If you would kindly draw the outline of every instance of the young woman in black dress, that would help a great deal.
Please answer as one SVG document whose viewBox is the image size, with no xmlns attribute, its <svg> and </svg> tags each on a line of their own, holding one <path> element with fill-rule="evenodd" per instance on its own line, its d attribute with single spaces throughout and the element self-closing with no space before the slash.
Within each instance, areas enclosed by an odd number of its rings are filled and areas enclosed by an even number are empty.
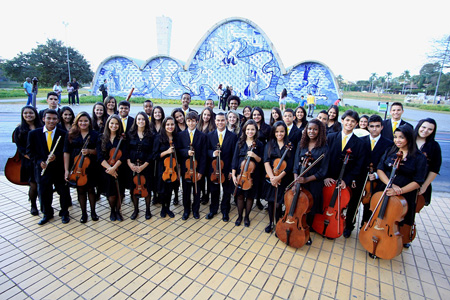
<svg viewBox="0 0 450 300">
<path fill-rule="evenodd" d="M 133 192 L 136 187 L 133 180 L 135 174 L 144 175 L 146 182 L 146 187 L 148 194 L 145 198 L 146 208 L 145 217 L 147 220 L 151 218 L 150 206 L 151 202 L 151 173 L 150 162 L 152 161 L 153 141 L 153 134 L 150 128 L 150 123 L 148 117 L 145 112 L 139 112 L 136 116 L 127 138 L 128 150 L 128 156 L 127 163 L 132 173 L 130 185 L 130 193 L 134 207 L 134 211 L 130 218 L 134 221 L 137 217 L 139 212 L 139 197 Z"/>
<path fill-rule="evenodd" d="M 340 122 L 339 121 L 339 110 L 338 106 L 334 105 L 331 105 L 327 112 L 328 114 L 327 130 L 327 134 L 330 133 L 336 132 L 340 132 L 342 130 L 342 126 Z"/>
<path fill-rule="evenodd" d="M 117 192 L 116 180 L 118 177 L 119 167 L 127 161 L 127 146 L 125 141 L 122 141 L 119 148 L 122 154 L 120 158 L 116 161 L 114 165 L 110 165 L 107 161 L 111 158 L 110 155 L 111 149 L 117 147 L 122 136 L 123 132 L 123 127 L 119 116 L 114 114 L 108 118 L 103 135 L 98 141 L 97 146 L 97 151 L 98 161 L 104 169 L 100 173 L 104 175 L 102 179 L 105 184 L 105 190 L 111 210 L 110 219 L 112 221 L 124 221 L 121 212 L 121 202 L 120 195 L 124 194 L 125 190 L 125 186 L 119 186 L 120 196 Z"/>
<path fill-rule="evenodd" d="M 386 194 L 389 196 L 403 196 L 406 200 L 408 204 L 408 210 L 402 222 L 398 222 L 400 228 L 403 224 L 411 226 L 414 225 L 416 205 L 417 191 L 424 182 L 427 170 L 426 163 L 426 158 L 421 152 L 417 150 L 416 142 L 413 129 L 408 125 L 401 125 L 394 132 L 394 147 L 385 153 L 381 159 L 377 169 L 377 173 L 382 183 L 379 188 L 377 185 L 377 190 L 384 190 L 389 179 L 392 169 L 392 165 L 396 158 L 396 153 L 402 150 L 403 158 L 396 172 L 392 187 L 388 189 Z M 405 249 L 410 247 L 410 242 L 404 245 Z"/>
<path fill-rule="evenodd" d="M 307 122 L 308 124 L 307 118 L 307 114 L 305 108 L 301 106 L 299 106 L 295 109 L 294 113 L 295 123 L 298 128 L 302 131 L 306 126 Z"/>
<path fill-rule="evenodd" d="M 240 121 L 240 127 L 244 127 L 242 126 L 246 123 L 245 122 L 252 118 L 251 117 L 252 107 L 247 105 L 243 109 L 243 113 L 242 111 L 243 116 Z"/>
<path fill-rule="evenodd" d="M 73 125 L 66 137 L 64 145 L 64 157 L 65 179 L 70 183 L 75 184 L 76 190 L 82 213 L 80 221 L 82 223 L 86 223 L 88 218 L 87 211 L 87 199 L 89 199 L 92 220 L 96 221 L 99 219 L 96 213 L 95 207 L 96 201 L 95 188 L 97 184 L 98 175 L 96 166 L 97 162 L 97 152 L 96 148 L 98 141 L 98 133 L 92 129 L 92 122 L 88 112 L 80 112 L 76 117 Z M 86 163 L 86 159 L 89 160 L 89 165 L 86 169 L 85 172 L 87 179 L 86 183 L 80 183 L 82 180 L 73 182 L 69 180 L 71 169 L 72 171 L 75 163 L 78 168 L 82 154 L 84 157 L 84 163 Z M 79 155 L 79 160 L 75 161 L 75 158 Z M 83 147 L 87 141 L 85 149 Z"/>
<path fill-rule="evenodd" d="M 106 113 L 108 117 L 114 114 L 118 114 L 117 104 L 117 100 L 112 96 L 107 96 L 104 100 L 104 104 L 106 108 Z"/>
<path fill-rule="evenodd" d="M 70 107 L 66 106 L 65 106 L 61 108 L 60 115 L 60 123 L 58 123 L 57 127 L 67 132 L 70 130 L 74 121 L 75 116 L 73 111 Z"/>
<path fill-rule="evenodd" d="M 419 121 L 415 129 L 416 144 L 418 149 L 426 156 L 427 160 L 427 170 L 426 174 L 425 181 L 422 185 L 419 190 L 419 194 L 423 195 L 425 199 L 425 205 L 429 205 L 431 201 L 432 186 L 431 184 L 436 177 L 439 173 L 442 162 L 442 156 L 441 149 L 439 143 L 435 141 L 435 136 L 437 128 L 437 125 L 435 120 L 431 118 L 427 118 Z"/>
<path fill-rule="evenodd" d="M 293 172 L 294 176 L 298 183 L 302 184 L 302 187 L 310 192 L 313 198 L 314 203 L 306 219 L 308 225 L 311 229 L 315 214 L 322 213 L 323 207 L 323 193 L 322 193 L 324 185 L 323 179 L 325 178 L 328 166 L 328 155 L 327 157 L 328 148 L 326 138 L 326 129 L 324 123 L 317 119 L 313 119 L 308 122 L 307 126 L 297 149 L 295 156 Z M 318 158 L 325 153 L 325 157 L 312 168 L 307 173 L 300 177 L 301 170 L 301 166 L 307 152 L 310 152 L 314 162 Z M 311 238 L 307 243 L 307 245 L 311 245 Z"/>
<path fill-rule="evenodd" d="M 235 223 L 236 227 L 240 225 L 242 221 L 244 206 L 246 211 L 244 222 L 244 225 L 249 228 L 250 222 L 249 216 L 253 205 L 253 201 L 260 182 L 257 176 L 260 172 L 260 163 L 262 159 L 264 151 L 264 146 L 261 141 L 258 140 L 258 131 L 256 122 L 253 120 L 248 120 L 244 125 L 239 141 L 235 149 L 232 164 L 232 176 L 235 187 L 239 185 L 237 176 L 241 173 L 241 164 L 245 159 L 248 156 L 255 165 L 255 168 L 252 174 L 253 184 L 249 190 L 243 190 L 238 188 L 236 196 L 237 197 L 238 217 Z M 255 141 L 256 147 L 253 151 L 249 151 Z"/>
<path fill-rule="evenodd" d="M 152 111 L 151 120 L 151 127 L 153 131 L 153 135 L 155 136 L 160 133 L 161 128 L 163 120 L 165 119 L 165 114 L 163 108 L 160 106 L 155 106 Z M 161 203 L 160 195 L 157 193 L 158 189 L 156 185 L 157 184 L 152 184 L 153 200 L 153 204 L 157 204 Z M 158 162 L 157 159 L 154 163 L 153 168 L 153 177 L 157 179 L 158 173 Z M 155 183 L 158 180 L 154 180 Z"/>
<path fill-rule="evenodd" d="M 29 188 L 28 194 L 31 205 L 30 214 L 36 216 L 40 214 L 37 208 L 36 201 L 38 194 L 34 171 L 34 166 L 26 152 L 28 133 L 32 130 L 42 127 L 37 110 L 32 106 L 24 106 L 21 111 L 21 124 L 14 130 L 13 135 L 14 143 L 16 143 L 21 162 L 20 177 L 20 182 L 28 182 L 30 187 Z"/>
<path fill-rule="evenodd" d="M 182 109 L 180 108 L 176 108 L 172 111 L 171 115 L 175 120 L 176 125 L 176 129 L 177 133 L 178 133 L 187 129 L 186 121 L 185 119 L 185 115 Z"/>
<path fill-rule="evenodd" d="M 281 158 L 287 149 L 287 145 L 289 141 L 287 133 L 287 125 L 282 121 L 276 121 L 272 127 L 269 142 L 266 144 L 264 154 L 264 166 L 269 178 L 266 177 L 264 184 L 263 194 L 268 204 L 269 219 L 270 221 L 269 225 L 265 228 L 265 232 L 270 233 L 273 229 L 281 215 L 281 205 L 283 202 L 284 191 L 288 183 L 288 177 L 284 175 L 292 172 L 294 153 L 290 153 L 290 149 L 287 153 L 284 159 L 286 163 L 286 167 L 279 175 L 275 176 L 274 171 L 275 166 L 274 161 Z M 275 191 L 277 191 L 276 215 L 274 221 L 274 213 Z"/>
<path fill-rule="evenodd" d="M 99 133 L 103 133 L 104 129 L 108 116 L 107 114 L 105 105 L 101 102 L 97 102 L 93 107 L 92 118 L 92 123 L 93 129 Z"/>
<path fill-rule="evenodd" d="M 215 118 L 213 111 L 210 107 L 205 107 L 202 111 L 199 116 L 199 120 L 196 129 L 206 134 L 215 130 L 216 129 Z M 207 184 L 209 176 L 204 176 L 198 181 L 198 185 L 201 195 L 201 204 L 204 205 L 208 204 L 209 202 L 210 191 L 207 188 Z M 206 158 L 206 165 L 209 166 L 211 165 L 211 162 L 207 156 Z"/>
<path fill-rule="evenodd" d="M 283 121 L 283 115 L 280 109 L 276 107 L 273 107 L 271 111 L 271 113 L 269 125 L 272 126 L 273 126 L 275 122 L 279 121 Z"/>
<path fill-rule="evenodd" d="M 174 213 L 170 209 L 170 203 L 172 194 L 175 188 L 175 183 L 169 180 L 165 181 L 162 177 L 165 170 L 164 162 L 166 158 L 170 158 L 171 153 L 173 157 L 175 157 L 177 144 L 177 133 L 175 127 L 175 119 L 169 115 L 162 123 L 160 135 L 155 136 L 153 150 L 153 159 L 157 160 L 158 172 L 158 193 L 161 197 L 162 207 L 160 216 L 164 218 L 167 214 L 170 218 L 174 218 Z M 177 181 L 182 179 L 178 178 Z M 175 166 L 175 172 L 177 167 Z"/>
</svg>

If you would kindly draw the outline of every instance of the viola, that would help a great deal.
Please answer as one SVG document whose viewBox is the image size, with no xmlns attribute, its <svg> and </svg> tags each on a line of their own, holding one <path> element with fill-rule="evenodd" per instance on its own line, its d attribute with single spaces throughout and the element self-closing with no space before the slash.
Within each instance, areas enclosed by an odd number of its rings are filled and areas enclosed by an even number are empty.
<svg viewBox="0 0 450 300">
<path fill-rule="evenodd" d="M 174 158 L 174 152 L 171 152 L 169 157 L 164 158 L 164 171 L 162 175 L 162 177 L 163 181 L 168 182 L 174 182 L 178 179 L 179 181 L 179 178 L 175 169 L 176 165 L 177 167 L 177 161 L 175 156 Z M 174 148 L 173 142 L 170 142 L 170 148 Z"/>
<path fill-rule="evenodd" d="M 146 187 L 146 181 L 145 176 L 140 174 L 141 173 L 135 173 L 133 178 L 133 182 L 135 186 L 133 193 L 136 196 L 140 198 L 142 197 L 144 198 L 148 196 L 148 191 Z M 140 162 L 138 159 L 137 161 L 137 165 L 139 168 L 140 164 Z"/>
<path fill-rule="evenodd" d="M 191 156 L 186 160 L 185 165 L 187 170 L 185 174 L 185 177 L 186 181 L 195 183 L 194 184 L 194 189 L 196 194 L 197 192 L 197 171 L 196 173 L 197 166 L 197 162 L 195 158 L 195 154 L 192 156 Z M 190 150 L 193 151 L 194 151 L 193 145 L 191 143 L 190 145 Z"/>
<path fill-rule="evenodd" d="M 8 158 L 7 163 L 6 163 L 4 172 L 6 177 L 11 183 L 19 185 L 29 185 L 28 182 L 21 182 L 20 178 L 21 172 L 21 160 L 20 158 L 18 149 L 17 148 L 15 155 L 12 157 Z M 13 143 L 15 142 L 14 138 L 14 134 L 13 133 L 12 139 Z"/>
<path fill-rule="evenodd" d="M 243 190 L 248 190 L 252 187 L 253 183 L 253 179 L 251 178 L 251 174 L 252 174 L 255 168 L 255 164 L 252 160 L 251 162 L 251 157 L 247 155 L 245 159 L 241 162 L 240 171 L 241 171 L 237 178 L 238 183 L 235 189 L 233 196 L 236 196 L 237 190 L 239 187 Z M 252 145 L 249 150 L 249 151 L 253 151 L 256 147 L 256 143 L 257 142 L 253 141 Z"/>
<path fill-rule="evenodd" d="M 88 180 L 86 171 L 88 167 L 90 164 L 90 159 L 84 155 L 82 153 L 83 150 L 87 148 L 90 138 L 90 136 L 88 136 L 80 152 L 74 159 L 74 163 L 71 170 L 69 174 L 68 181 L 69 185 L 73 186 L 77 186 L 80 187 L 86 185 Z"/>
<path fill-rule="evenodd" d="M 210 177 L 212 183 L 216 184 L 220 184 L 224 183 L 225 179 L 225 176 L 222 171 L 224 166 L 224 162 L 220 159 L 220 144 L 217 144 L 216 150 L 219 150 L 219 154 L 214 160 L 212 163 L 213 172 L 212 173 Z"/>
<path fill-rule="evenodd" d="M 396 171 L 403 156 L 403 152 L 399 151 L 393 166 L 389 181 L 384 191 L 375 193 L 371 198 L 370 209 L 373 212 L 369 220 L 365 222 L 359 233 L 359 239 L 362 246 L 369 252 L 374 255 L 383 259 L 391 259 L 400 254 L 403 248 L 402 236 L 399 231 L 398 222 L 402 221 L 407 211 L 408 207 L 406 200 L 401 196 L 386 196 L 387 189 L 391 188 L 394 180 Z"/>
<path fill-rule="evenodd" d="M 284 199 L 285 206 L 286 208 L 284 217 L 280 219 L 276 225 L 276 233 L 278 238 L 287 245 L 296 248 L 300 248 L 309 240 L 310 234 L 309 227 L 306 222 L 306 214 L 311 210 L 313 203 L 313 197 L 309 191 L 301 187 L 301 184 L 298 183 L 294 193 L 293 189 L 289 189 L 285 194 Z M 312 157 L 310 152 L 307 152 L 303 158 L 302 166 L 301 168 L 300 177 L 304 175 L 307 171 L 306 169 L 311 163 Z"/>
<path fill-rule="evenodd" d="M 286 168 L 287 164 L 285 160 L 286 154 L 287 156 L 288 151 L 292 150 L 292 143 L 289 142 L 286 146 L 286 148 L 284 152 L 283 153 L 281 158 L 276 158 L 273 163 L 273 169 L 272 167 L 273 173 L 273 175 L 276 176 L 280 175 Z M 266 178 L 269 178 L 269 176 L 270 175 L 266 174 Z"/>
<path fill-rule="evenodd" d="M 337 238 L 342 235 L 344 226 L 345 218 L 342 211 L 347 207 L 351 197 L 349 186 L 342 190 L 340 186 L 342 181 L 343 175 L 351 153 L 351 148 L 347 149 L 347 150 L 339 176 L 335 183 L 329 187 L 325 186 L 323 189 L 323 208 L 324 212 L 321 214 L 316 214 L 314 218 L 312 226 L 315 231 L 323 236 L 330 238 Z"/>
</svg>

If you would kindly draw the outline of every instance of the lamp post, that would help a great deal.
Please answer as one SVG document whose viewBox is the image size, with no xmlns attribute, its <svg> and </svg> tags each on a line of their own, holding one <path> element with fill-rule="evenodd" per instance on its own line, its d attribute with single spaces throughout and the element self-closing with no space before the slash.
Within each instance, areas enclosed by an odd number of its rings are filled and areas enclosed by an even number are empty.
<svg viewBox="0 0 450 300">
<path fill-rule="evenodd" d="M 435 104 L 436 97 L 438 90 L 438 89 L 440 82 L 441 76 L 446 59 L 448 50 L 449 49 L 450 35 L 447 40 L 447 44 L 446 49 L 444 53 L 443 61 L 441 67 L 439 74 L 439 75 L 435 91 L 433 100 L 433 104 Z"/>
<path fill-rule="evenodd" d="M 69 56 L 69 55 L 67 39 L 67 26 L 70 24 L 64 21 L 62 22 L 65 27 L 66 43 L 66 48 L 67 62 L 68 68 L 69 82 L 71 82 L 70 63 Z"/>
</svg>

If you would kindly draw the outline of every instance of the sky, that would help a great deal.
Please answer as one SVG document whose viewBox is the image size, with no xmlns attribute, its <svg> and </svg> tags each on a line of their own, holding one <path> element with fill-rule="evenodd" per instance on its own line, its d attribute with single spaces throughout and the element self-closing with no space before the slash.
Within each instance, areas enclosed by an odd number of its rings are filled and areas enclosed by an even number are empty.
<svg viewBox="0 0 450 300">
<path fill-rule="evenodd" d="M 240 17 L 253 21 L 266 33 L 278 53 L 285 69 L 307 60 L 320 61 L 329 67 L 335 75 L 342 75 L 346 81 L 368 80 L 372 73 L 383 75 L 391 71 L 395 78 L 408 69 L 412 75 L 418 74 L 420 69 L 427 62 L 427 56 L 434 40 L 444 38 L 450 34 L 449 20 L 445 18 L 450 8 L 450 1 L 440 0 L 420 1 L 416 0 L 340 1 L 308 1 L 228 0 L 224 1 L 206 0 L 165 0 L 89 1 L 81 0 L 66 2 L 48 0 L 34 1 L 25 0 L 18 2 L 2 3 L 0 58 L 11 59 L 21 52 L 27 53 L 38 44 L 42 44 L 53 38 L 64 41 L 84 55 L 95 72 L 102 61 L 113 55 L 123 55 L 144 61 L 157 54 L 156 37 L 156 17 L 163 15 L 172 18 L 171 57 L 186 62 L 198 43 L 211 27 L 225 18 Z M 63 22 L 68 23 L 67 29 Z"/>
</svg>

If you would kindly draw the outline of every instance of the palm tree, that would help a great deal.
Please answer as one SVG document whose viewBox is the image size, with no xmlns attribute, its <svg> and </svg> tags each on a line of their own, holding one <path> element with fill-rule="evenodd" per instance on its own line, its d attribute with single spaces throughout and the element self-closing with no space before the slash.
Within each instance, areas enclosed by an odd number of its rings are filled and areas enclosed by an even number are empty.
<svg viewBox="0 0 450 300">
<path fill-rule="evenodd" d="M 370 83 L 371 81 L 371 85 L 370 92 L 372 92 L 373 88 L 373 84 L 375 80 L 376 82 L 377 78 L 377 73 L 372 73 L 370 78 L 369 79 Z"/>
<path fill-rule="evenodd" d="M 391 79 L 392 73 L 393 72 L 387 72 L 386 75 L 386 81 L 387 85 L 386 86 L 386 90 L 388 90 L 389 86 L 389 80 Z"/>
</svg>

